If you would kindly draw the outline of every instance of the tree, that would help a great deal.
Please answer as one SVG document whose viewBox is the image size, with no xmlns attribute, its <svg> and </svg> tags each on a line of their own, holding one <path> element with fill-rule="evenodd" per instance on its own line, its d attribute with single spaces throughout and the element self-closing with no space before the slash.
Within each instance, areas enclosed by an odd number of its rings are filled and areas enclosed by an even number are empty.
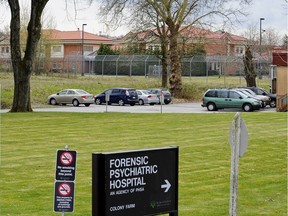
<svg viewBox="0 0 288 216">
<path fill-rule="evenodd" d="M 170 75 L 169 79 L 170 89 L 173 95 L 177 96 L 181 95 L 182 89 L 182 72 L 178 44 L 178 35 L 187 28 L 200 22 L 204 23 L 210 18 L 215 15 L 222 17 L 225 22 L 232 22 L 232 18 L 236 19 L 239 15 L 243 14 L 243 6 L 249 4 L 252 0 L 243 0 L 235 2 L 224 0 L 208 0 L 204 1 L 198 0 L 139 0 L 121 0 L 123 1 L 115 0 L 102 0 L 103 7 L 101 9 L 105 16 L 118 21 L 125 16 L 123 12 L 125 8 L 129 8 L 130 13 L 138 13 L 144 7 L 151 7 L 159 17 L 167 26 L 170 49 Z M 181 28 L 183 24 L 187 27 Z M 221 21 L 217 20 L 214 16 L 214 20 Z"/>
<path fill-rule="evenodd" d="M 285 34 L 282 39 L 282 46 L 287 48 L 288 46 L 288 35 L 286 34 Z"/>
<path fill-rule="evenodd" d="M 146 7 L 142 8 L 144 9 L 143 13 L 146 18 L 147 16 L 147 20 L 142 16 L 141 15 L 140 19 L 147 27 L 146 23 L 150 23 L 153 27 L 151 31 L 150 29 L 151 34 L 160 40 L 161 48 L 160 53 L 159 51 L 153 52 L 161 59 L 162 69 L 162 81 L 161 85 L 163 88 L 167 88 L 168 72 L 168 61 L 169 53 L 168 48 L 169 42 L 168 33 L 168 29 L 166 24 L 151 7 Z M 139 16 L 135 16 L 135 17 L 136 22 L 139 18 Z"/>
<path fill-rule="evenodd" d="M 101 44 L 98 51 L 97 52 L 98 55 L 115 55 L 118 53 L 112 49 L 111 48 L 111 47 L 105 44 Z"/>
<path fill-rule="evenodd" d="M 19 0 L 8 0 L 9 5 L 11 13 L 10 32 L 11 57 L 14 76 L 14 90 L 13 103 L 10 112 L 29 112 L 33 111 L 31 106 L 30 93 L 30 81 L 37 45 L 40 38 L 41 32 L 41 16 L 44 9 L 46 5 L 49 0 L 31 0 L 31 9 L 29 22 L 27 28 L 27 39 L 24 57 L 22 58 L 20 43 L 20 25 L 20 19 L 21 21 L 20 12 Z"/>
<path fill-rule="evenodd" d="M 246 49 L 245 54 L 243 58 L 244 68 L 244 73 L 247 86 L 248 87 L 256 87 L 256 73 L 254 69 L 253 58 L 252 53 L 250 49 L 250 46 L 247 46 Z"/>
</svg>

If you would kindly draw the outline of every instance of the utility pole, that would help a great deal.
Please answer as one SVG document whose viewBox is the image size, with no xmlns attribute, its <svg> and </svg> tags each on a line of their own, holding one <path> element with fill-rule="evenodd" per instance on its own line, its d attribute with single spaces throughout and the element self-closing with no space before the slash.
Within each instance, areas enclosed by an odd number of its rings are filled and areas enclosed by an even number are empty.
<svg viewBox="0 0 288 216">
<path fill-rule="evenodd" d="M 262 27 L 262 21 L 266 19 L 262 18 L 260 18 L 260 35 L 259 50 L 259 79 L 262 79 L 262 67 L 261 62 L 262 64 L 261 60 L 262 62 L 262 30 L 263 32 Z"/>
<path fill-rule="evenodd" d="M 81 49 L 81 55 L 82 53 L 81 57 L 82 55 L 81 70 L 81 76 L 84 76 L 84 26 L 88 25 L 86 24 L 82 24 L 82 38 L 81 36 L 82 41 L 81 46 L 82 44 Z"/>
</svg>

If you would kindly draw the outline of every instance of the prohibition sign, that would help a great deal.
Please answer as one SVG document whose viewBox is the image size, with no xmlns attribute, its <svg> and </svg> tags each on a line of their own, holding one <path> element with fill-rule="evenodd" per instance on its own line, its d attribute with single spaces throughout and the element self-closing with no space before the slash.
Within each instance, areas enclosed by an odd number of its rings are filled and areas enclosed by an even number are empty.
<svg viewBox="0 0 288 216">
<path fill-rule="evenodd" d="M 71 186 L 67 183 L 63 183 L 58 186 L 58 191 L 60 195 L 66 197 L 64 196 L 69 196 L 72 190 L 71 191 Z"/>
<path fill-rule="evenodd" d="M 73 155 L 69 152 L 63 152 L 60 157 L 60 160 L 62 164 L 67 166 L 71 164 L 73 161 Z"/>
</svg>

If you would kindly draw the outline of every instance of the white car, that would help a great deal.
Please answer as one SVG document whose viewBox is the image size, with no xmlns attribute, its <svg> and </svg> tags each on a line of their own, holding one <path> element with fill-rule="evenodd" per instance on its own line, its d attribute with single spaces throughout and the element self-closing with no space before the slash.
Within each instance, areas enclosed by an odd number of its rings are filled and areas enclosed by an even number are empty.
<svg viewBox="0 0 288 216">
<path fill-rule="evenodd" d="M 159 99 L 156 94 L 149 93 L 149 91 L 145 90 L 136 90 L 136 91 L 138 95 L 139 101 L 139 105 L 143 105 L 147 104 L 152 105 L 157 104 L 159 103 Z"/>
<path fill-rule="evenodd" d="M 61 105 L 71 104 L 74 106 L 79 106 L 79 104 L 83 104 L 87 107 L 91 105 L 89 104 L 94 104 L 94 95 L 87 92 L 81 89 L 66 89 L 54 94 L 50 95 L 47 100 L 48 104 L 52 105 L 63 104 Z"/>
</svg>

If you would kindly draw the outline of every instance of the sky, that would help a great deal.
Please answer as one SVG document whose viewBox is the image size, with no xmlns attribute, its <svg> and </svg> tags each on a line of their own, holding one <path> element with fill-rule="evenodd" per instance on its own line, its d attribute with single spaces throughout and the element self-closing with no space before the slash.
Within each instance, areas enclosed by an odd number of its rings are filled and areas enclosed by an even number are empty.
<svg viewBox="0 0 288 216">
<path fill-rule="evenodd" d="M 96 34 L 107 34 L 111 36 L 117 36 L 124 35 L 130 31 L 129 27 L 125 26 L 120 27 L 117 29 L 108 27 L 103 23 L 101 23 L 98 15 L 99 7 L 95 3 L 89 7 L 83 3 L 78 5 L 77 16 L 75 17 L 74 5 L 72 4 L 73 0 L 67 0 L 67 5 L 65 4 L 66 0 L 49 0 L 45 10 L 45 16 L 48 17 L 53 18 L 54 27 L 59 30 L 68 31 L 73 30 L 82 29 L 82 24 L 87 24 L 84 28 L 85 31 Z M 242 17 L 243 23 L 236 26 L 238 27 L 228 30 L 232 33 L 240 35 L 252 25 L 259 28 L 260 24 L 260 18 L 265 18 L 262 22 L 262 29 L 273 29 L 277 33 L 283 35 L 288 33 L 288 3 L 283 0 L 253 0 L 253 4 L 248 11 L 249 15 L 246 17 Z M 8 7 L 1 5 L 0 8 L 0 31 L 6 26 L 9 25 L 10 19 L 10 12 Z M 30 0 L 18 0 L 24 5 L 29 5 Z"/>
</svg>

